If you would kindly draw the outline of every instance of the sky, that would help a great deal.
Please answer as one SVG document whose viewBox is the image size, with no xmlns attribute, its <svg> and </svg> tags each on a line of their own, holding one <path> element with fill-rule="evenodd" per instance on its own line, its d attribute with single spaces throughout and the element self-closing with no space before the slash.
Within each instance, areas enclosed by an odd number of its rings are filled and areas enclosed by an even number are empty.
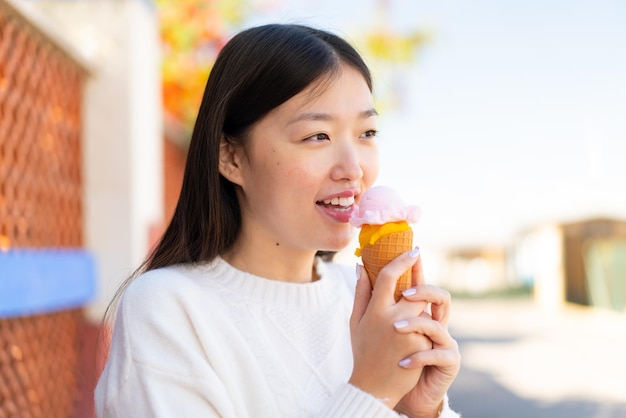
<svg viewBox="0 0 626 418">
<path fill-rule="evenodd" d="M 377 1 L 265 1 L 267 11 L 250 18 L 248 25 L 270 22 L 305 23 L 329 29 L 350 38 L 358 38 L 359 32 L 383 21 L 395 31 L 426 30 L 431 39 L 418 54 L 415 64 L 394 71 L 395 83 L 401 85 L 403 107 L 383 112 L 380 119 L 381 174 L 377 183 L 395 186 L 409 203 L 419 204 L 424 214 L 415 229 L 420 241 L 431 246 L 451 248 L 509 245 L 524 232 L 547 223 L 571 222 L 596 217 L 626 218 L 626 2 L 605 0 L 540 1 L 387 0 L 387 14 L 377 14 Z"/>
</svg>

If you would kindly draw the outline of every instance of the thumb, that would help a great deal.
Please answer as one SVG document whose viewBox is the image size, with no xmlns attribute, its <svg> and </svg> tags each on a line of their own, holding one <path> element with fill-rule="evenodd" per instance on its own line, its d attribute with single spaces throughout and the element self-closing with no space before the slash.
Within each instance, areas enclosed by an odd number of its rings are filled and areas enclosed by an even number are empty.
<svg viewBox="0 0 626 418">
<path fill-rule="evenodd" d="M 372 290 L 370 281 L 364 267 L 359 264 L 356 264 L 357 284 L 356 282 L 355 296 L 352 314 L 350 320 L 350 327 L 352 331 L 357 327 L 366 310 L 370 300 Z"/>
</svg>

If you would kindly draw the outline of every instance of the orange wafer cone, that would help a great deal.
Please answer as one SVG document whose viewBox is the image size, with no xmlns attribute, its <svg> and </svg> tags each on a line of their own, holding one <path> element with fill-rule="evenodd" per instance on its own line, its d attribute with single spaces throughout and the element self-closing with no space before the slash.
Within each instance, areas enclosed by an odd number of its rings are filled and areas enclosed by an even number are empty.
<svg viewBox="0 0 626 418">
<path fill-rule="evenodd" d="M 409 229 L 404 231 L 389 234 L 380 238 L 373 244 L 369 244 L 362 247 L 361 252 L 361 257 L 371 283 L 373 289 L 380 270 L 392 260 L 402 253 L 413 249 L 413 231 Z M 409 269 L 398 279 L 394 295 L 396 302 L 400 299 L 404 290 L 412 287 L 412 278 L 411 269 Z"/>
</svg>

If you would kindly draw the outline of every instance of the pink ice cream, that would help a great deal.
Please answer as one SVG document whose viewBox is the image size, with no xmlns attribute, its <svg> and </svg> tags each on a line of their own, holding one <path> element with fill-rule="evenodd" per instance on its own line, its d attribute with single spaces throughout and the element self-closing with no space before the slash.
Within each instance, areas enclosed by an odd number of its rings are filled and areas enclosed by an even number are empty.
<svg viewBox="0 0 626 418">
<path fill-rule="evenodd" d="M 360 227 L 364 224 L 373 225 L 382 225 L 389 222 L 399 222 L 404 221 L 408 223 L 415 223 L 418 221 L 420 214 L 419 208 L 414 205 L 405 205 L 399 193 L 387 186 L 376 186 L 367 190 L 363 195 L 357 208 L 353 211 L 349 222 L 356 227 Z"/>
</svg>

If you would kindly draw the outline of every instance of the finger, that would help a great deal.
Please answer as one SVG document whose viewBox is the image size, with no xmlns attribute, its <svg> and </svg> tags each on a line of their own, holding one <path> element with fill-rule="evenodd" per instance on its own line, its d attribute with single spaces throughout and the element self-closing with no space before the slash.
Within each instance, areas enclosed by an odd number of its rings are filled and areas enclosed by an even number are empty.
<svg viewBox="0 0 626 418">
<path fill-rule="evenodd" d="M 431 303 L 431 310 L 432 318 L 447 327 L 448 325 L 451 307 L 451 296 L 449 292 L 445 290 L 432 285 L 422 285 L 415 288 L 407 289 L 403 294 L 404 298 L 412 302 L 423 301 Z"/>
<path fill-rule="evenodd" d="M 394 294 L 396 285 L 398 279 L 403 273 L 412 268 L 413 264 L 419 259 L 419 249 L 417 248 L 401 254 L 380 270 L 377 278 L 372 297 L 372 302 L 378 305 L 389 306 L 395 304 Z"/>
<path fill-rule="evenodd" d="M 401 311 L 404 312 L 401 316 L 408 316 L 407 313 L 412 313 L 413 316 L 420 316 L 422 313 L 427 312 L 428 302 L 424 301 L 412 301 L 405 298 L 401 298 L 396 304 L 398 307 L 402 306 Z"/>
<path fill-rule="evenodd" d="M 364 314 L 371 298 L 372 289 L 370 281 L 362 265 L 357 264 L 356 267 L 357 281 L 355 291 L 355 297 L 353 309 L 350 321 L 350 328 L 354 331 Z"/>
<path fill-rule="evenodd" d="M 418 333 L 426 336 L 431 339 L 435 348 L 446 347 L 449 345 L 454 344 L 454 340 L 450 335 L 447 330 L 440 322 L 430 319 L 426 316 L 420 316 L 418 317 L 412 317 L 402 320 L 394 322 L 394 327 L 398 333 L 404 334 L 411 333 Z"/>
<path fill-rule="evenodd" d="M 418 258 L 417 262 L 413 265 L 412 270 L 412 286 L 416 287 L 417 286 L 425 284 L 425 279 L 422 264 L 422 257 L 416 257 Z M 418 247 L 415 248 L 419 251 Z"/>
<path fill-rule="evenodd" d="M 448 348 L 444 348 L 420 351 L 412 354 L 399 362 L 398 365 L 403 368 L 410 369 L 420 368 L 428 366 L 435 366 L 442 372 L 448 375 L 452 378 L 457 375 L 460 369 L 461 357 L 457 344 Z"/>
<path fill-rule="evenodd" d="M 433 350 L 418 350 L 398 363 L 401 367 L 412 368 L 428 366 L 451 367 L 457 371 L 460 366 L 460 354 L 458 344 L 441 325 L 436 321 L 429 320 L 425 318 L 411 318 L 404 321 L 399 321 L 394 324 L 397 332 L 402 333 L 418 333 L 428 337 L 433 343 Z"/>
</svg>

